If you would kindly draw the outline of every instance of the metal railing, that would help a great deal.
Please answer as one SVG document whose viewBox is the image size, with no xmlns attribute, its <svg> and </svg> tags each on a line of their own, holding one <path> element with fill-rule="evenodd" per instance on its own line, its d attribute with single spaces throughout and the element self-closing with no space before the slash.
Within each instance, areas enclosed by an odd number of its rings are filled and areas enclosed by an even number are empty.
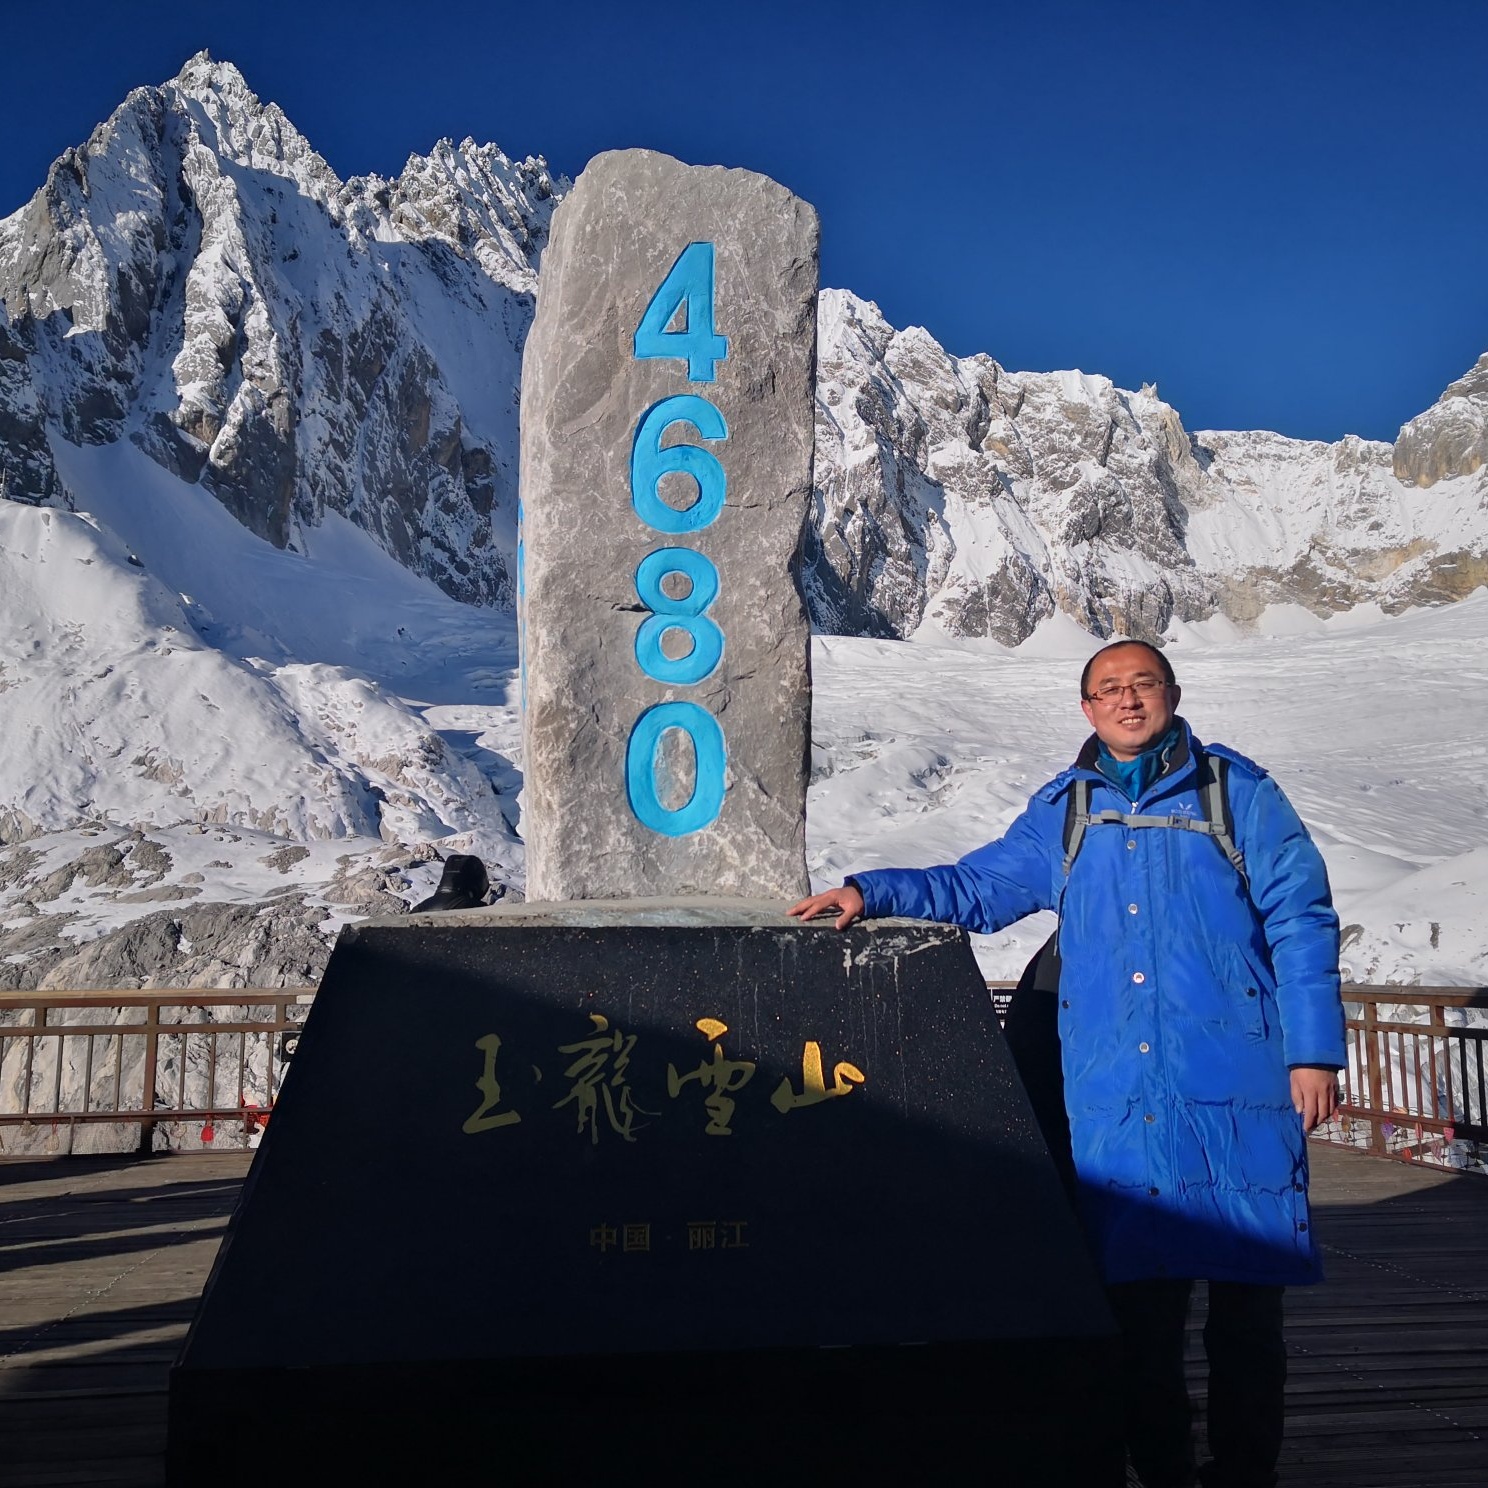
<svg viewBox="0 0 1488 1488">
<path fill-rule="evenodd" d="M 1484 1170 L 1488 1142 L 1488 989 L 1360 986 L 1344 985 L 1348 1058 L 1339 1117 L 1317 1135 L 1323 1140 L 1361 1148 L 1380 1156 Z"/>
<path fill-rule="evenodd" d="M 191 989 L 0 992 L 0 1153 L 73 1150 L 79 1126 L 136 1127 L 138 1151 L 153 1151 L 157 1129 L 174 1123 L 167 1146 L 213 1142 L 218 1124 L 247 1138 L 268 1119 L 314 988 Z M 1460 1167 L 1488 1168 L 1488 989 L 1362 986 L 1345 984 L 1348 1061 L 1339 1116 L 1314 1136 L 1383 1156 Z M 1013 983 L 989 982 L 998 1016 L 1004 1018 Z"/>
<path fill-rule="evenodd" d="M 171 1122 L 178 1126 L 167 1138 L 167 1146 L 211 1144 L 221 1125 L 242 1145 L 268 1118 L 285 1074 L 286 1060 L 315 989 L 253 989 L 243 988 L 0 992 L 0 1155 L 74 1152 L 79 1128 L 137 1128 L 132 1144 L 141 1154 L 154 1150 L 156 1130 Z"/>
<path fill-rule="evenodd" d="M 1347 1065 L 1341 1076 L 1341 1101 L 1337 1117 L 1313 1133 L 1314 1139 L 1364 1150 L 1381 1156 L 1488 1173 L 1488 989 L 1344 984 L 1342 991 L 1345 1006 Z M 1005 1020 L 1014 982 L 987 982 L 999 1020 Z"/>
</svg>

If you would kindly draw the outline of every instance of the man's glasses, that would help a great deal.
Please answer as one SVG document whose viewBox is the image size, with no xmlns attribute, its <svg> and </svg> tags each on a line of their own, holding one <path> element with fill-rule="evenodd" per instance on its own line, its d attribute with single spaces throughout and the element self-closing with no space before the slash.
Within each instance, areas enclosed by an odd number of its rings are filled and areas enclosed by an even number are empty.
<svg viewBox="0 0 1488 1488">
<path fill-rule="evenodd" d="M 1129 689 L 1139 698 L 1146 700 L 1169 685 L 1164 679 L 1138 679 L 1130 684 L 1104 683 L 1092 693 L 1086 694 L 1087 700 L 1109 705 L 1117 703 Z"/>
</svg>

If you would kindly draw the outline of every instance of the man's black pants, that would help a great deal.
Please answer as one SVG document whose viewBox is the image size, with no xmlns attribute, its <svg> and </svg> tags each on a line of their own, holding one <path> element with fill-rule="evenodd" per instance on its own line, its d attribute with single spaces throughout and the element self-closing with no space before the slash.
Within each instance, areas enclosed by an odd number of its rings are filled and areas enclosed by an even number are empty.
<svg viewBox="0 0 1488 1488">
<path fill-rule="evenodd" d="M 1207 1426 L 1211 1458 L 1199 1476 L 1206 1488 L 1264 1488 L 1276 1481 L 1275 1468 L 1283 1436 L 1286 1359 L 1282 1328 L 1282 1287 L 1210 1281 L 1204 1341 L 1209 1367 Z M 1123 1339 L 1122 1387 L 1127 1448 L 1145 1488 L 1178 1488 L 1196 1481 L 1190 1433 L 1191 1410 L 1184 1377 L 1185 1328 L 1193 1281 L 1157 1279 L 1108 1286 L 1107 1293 Z"/>
</svg>

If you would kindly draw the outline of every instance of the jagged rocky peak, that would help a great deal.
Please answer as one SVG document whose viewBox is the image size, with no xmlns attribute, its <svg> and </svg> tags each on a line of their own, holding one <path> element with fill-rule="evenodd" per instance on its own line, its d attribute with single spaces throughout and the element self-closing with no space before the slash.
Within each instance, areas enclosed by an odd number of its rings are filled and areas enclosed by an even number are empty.
<svg viewBox="0 0 1488 1488">
<path fill-rule="evenodd" d="M 987 356 L 955 359 L 922 329 L 894 330 L 874 305 L 837 290 L 822 295 L 815 521 L 807 534 L 804 582 L 815 623 L 820 629 L 902 637 L 928 629 L 1016 644 L 1057 610 L 1098 636 L 1123 633 L 1160 641 L 1174 622 L 1222 616 L 1247 625 L 1270 603 L 1300 603 L 1323 615 L 1371 600 L 1390 611 L 1459 597 L 1488 579 L 1487 482 L 1469 439 L 1483 437 L 1485 363 L 1416 424 L 1455 431 L 1452 455 L 1434 468 L 1453 485 L 1445 500 L 1423 501 L 1402 482 L 1399 449 L 1352 436 L 1330 445 L 1264 433 L 1190 433 L 1151 384 L 1134 394 L 1083 372 L 1011 373 Z"/>
<path fill-rule="evenodd" d="M 199 53 L 168 84 L 135 90 L 86 144 L 63 155 L 31 203 L 0 224 L 0 294 L 9 322 L 0 334 L 0 428 L 18 431 L 4 458 L 7 494 L 26 501 L 57 500 L 63 489 L 43 431 L 79 445 L 128 441 L 184 481 L 201 484 L 253 532 L 282 547 L 318 526 L 327 510 L 349 517 L 401 561 L 463 600 L 507 606 L 512 602 L 517 391 L 540 254 L 555 201 L 566 187 L 539 158 L 513 163 L 494 145 L 441 143 L 427 160 L 414 155 L 396 182 L 361 177 L 343 184 L 276 105 L 261 103 L 234 66 Z"/>
<path fill-rule="evenodd" d="M 204 51 L 191 59 L 176 78 L 160 87 L 136 88 L 83 145 L 63 152 L 32 201 L 0 226 L 0 291 L 12 316 L 28 314 L 42 320 L 61 310 L 72 333 L 97 331 L 116 359 L 139 350 L 156 303 L 161 271 L 174 266 L 163 257 L 179 246 L 165 230 L 179 199 L 183 166 L 204 151 L 219 175 L 221 162 L 289 178 L 300 189 L 332 197 L 340 182 L 275 105 L 263 106 L 231 63 L 215 62 Z"/>
<path fill-rule="evenodd" d="M 176 77 L 162 86 L 160 92 L 192 119 L 196 139 L 207 146 L 214 154 L 245 169 L 293 178 L 305 192 L 330 205 L 342 186 L 334 172 L 275 103 L 262 103 L 233 63 L 214 60 L 205 49 L 188 60 Z"/>
<path fill-rule="evenodd" d="M 1058 609 L 1097 631 L 1159 634 L 1176 612 L 1185 615 L 1208 598 L 1200 585 L 1191 594 L 1171 572 L 1193 567 L 1182 545 L 1183 498 L 1201 483 L 1198 463 L 1176 413 L 1152 395 L 1123 393 L 1105 378 L 1077 373 L 1009 373 L 988 356 L 953 358 L 921 328 L 895 332 L 873 304 L 836 290 L 822 296 L 817 470 L 817 528 L 809 537 L 807 589 L 819 626 L 893 636 L 907 636 L 922 626 L 1014 644 Z"/>
<path fill-rule="evenodd" d="M 1394 447 L 1393 468 L 1396 477 L 1419 487 L 1428 487 L 1443 479 L 1474 474 L 1488 464 L 1488 353 L 1484 354 L 1465 376 L 1447 387 L 1436 404 L 1402 426 Z"/>
<path fill-rule="evenodd" d="M 547 240 L 552 211 L 571 184 L 565 177 L 553 178 L 541 156 L 514 162 L 494 144 L 480 145 L 468 137 L 457 146 L 448 138 L 438 141 L 428 156 L 411 155 L 402 173 L 392 182 L 374 175 L 348 181 L 345 195 L 384 214 L 392 231 L 407 241 L 441 242 L 459 254 L 472 258 L 493 281 L 530 296 L 536 293 L 539 258 Z"/>
</svg>

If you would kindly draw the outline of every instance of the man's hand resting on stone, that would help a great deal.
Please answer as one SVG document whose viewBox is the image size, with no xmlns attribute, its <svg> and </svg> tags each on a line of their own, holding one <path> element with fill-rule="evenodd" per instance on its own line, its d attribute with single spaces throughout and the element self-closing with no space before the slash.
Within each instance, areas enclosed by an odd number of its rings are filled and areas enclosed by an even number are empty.
<svg viewBox="0 0 1488 1488">
<path fill-rule="evenodd" d="M 806 920 L 814 919 L 826 913 L 836 913 L 835 928 L 842 931 L 864 915 L 865 903 L 862 895 L 858 889 L 850 885 L 844 885 L 838 888 L 814 895 L 800 901 L 788 910 L 787 914 Z"/>
</svg>

